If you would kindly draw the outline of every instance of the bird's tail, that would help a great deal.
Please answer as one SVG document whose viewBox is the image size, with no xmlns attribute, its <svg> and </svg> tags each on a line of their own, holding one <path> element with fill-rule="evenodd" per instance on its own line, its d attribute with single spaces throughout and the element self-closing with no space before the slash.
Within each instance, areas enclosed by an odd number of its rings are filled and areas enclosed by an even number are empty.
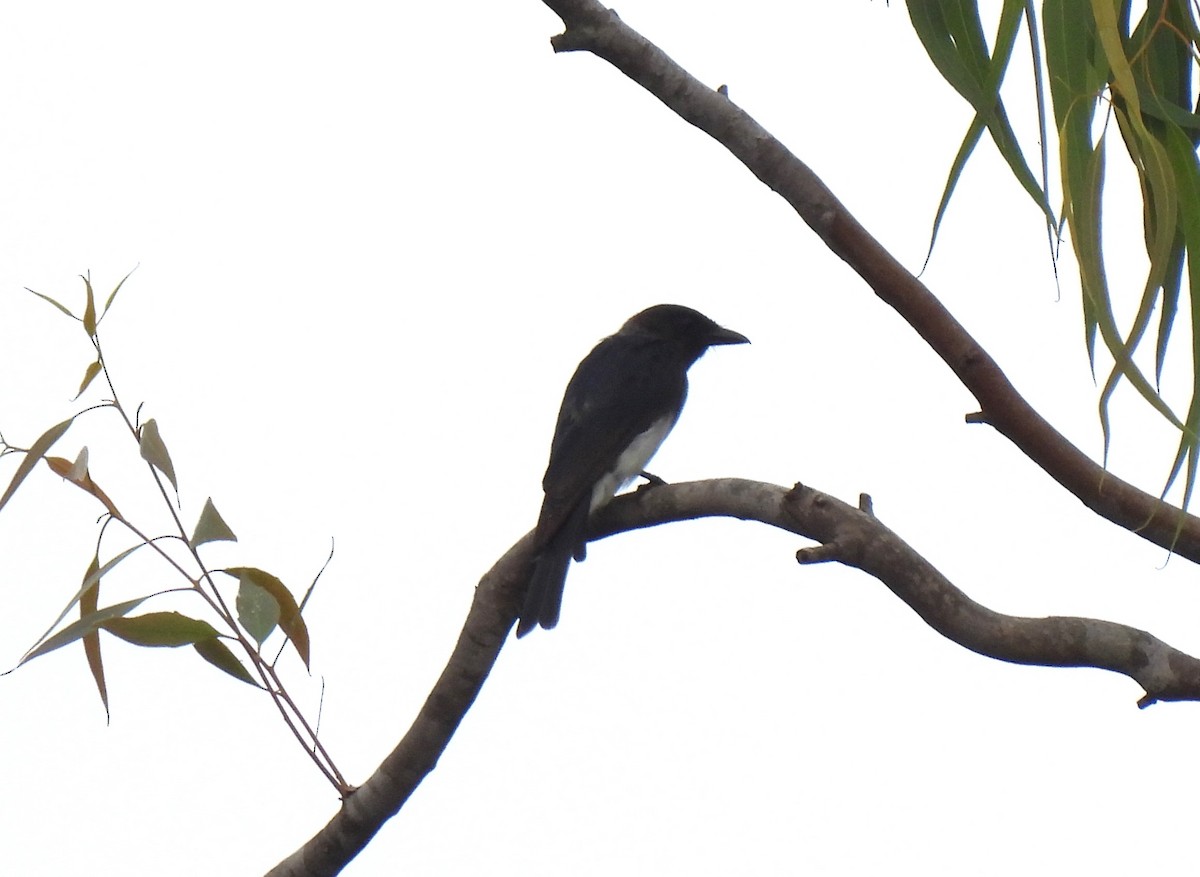
<svg viewBox="0 0 1200 877">
<path fill-rule="evenodd" d="M 572 556 L 572 547 L 569 540 L 559 538 L 550 542 L 534 560 L 533 568 L 517 628 L 517 636 L 522 637 L 537 626 L 547 629 L 553 628 L 558 622 L 568 567 Z"/>
</svg>

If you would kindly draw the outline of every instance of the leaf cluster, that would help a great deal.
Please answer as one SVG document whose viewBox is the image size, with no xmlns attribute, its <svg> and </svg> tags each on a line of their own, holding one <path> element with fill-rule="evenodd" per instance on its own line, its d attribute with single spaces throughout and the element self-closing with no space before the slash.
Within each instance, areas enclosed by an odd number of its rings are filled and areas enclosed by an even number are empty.
<svg viewBox="0 0 1200 877">
<path fill-rule="evenodd" d="M 1200 336 L 1200 168 L 1200 121 L 1192 88 L 1200 69 L 1200 37 L 1195 8 L 1184 0 L 1151 0 L 1136 20 L 1130 0 L 1044 0 L 1039 15 L 1033 0 L 1004 0 L 991 50 L 985 36 L 978 3 L 967 0 L 908 0 L 910 19 L 929 57 L 947 82 L 969 102 L 976 113 L 950 170 L 934 224 L 933 241 L 960 176 L 984 129 L 988 131 L 1016 180 L 1036 204 L 1045 221 L 1053 254 L 1064 231 L 1068 233 L 1079 271 L 1086 348 L 1094 371 L 1098 337 L 1113 359 L 1100 395 L 1099 412 L 1106 452 L 1111 438 L 1109 402 L 1120 381 L 1127 381 L 1147 403 L 1181 433 L 1163 496 L 1185 470 L 1183 508 L 1187 507 L 1195 484 L 1200 433 L 1200 358 L 1194 356 L 1191 396 L 1186 413 L 1180 416 L 1161 395 L 1160 382 L 1185 287 L 1188 300 L 1190 349 Z M 1114 128 L 1140 188 L 1143 237 L 1148 269 L 1137 295 L 1137 311 L 1125 326 L 1117 320 L 1102 242 L 1105 175 L 1110 169 Z M 1034 93 L 1040 132 L 1041 179 L 1030 169 L 1010 121 L 1000 90 L 1023 22 L 1034 62 Z M 1051 206 L 1048 126 L 1057 134 L 1061 206 L 1057 212 Z M 1152 333 L 1154 337 L 1153 375 L 1146 375 L 1134 354 Z"/>
<path fill-rule="evenodd" d="M 19 455 L 21 459 L 0 499 L 0 512 L 43 460 L 49 470 L 93 497 L 103 506 L 98 537 L 79 586 L 51 625 L 26 653 L 17 666 L 79 641 L 105 709 L 110 709 L 102 652 L 102 631 L 137 646 L 154 648 L 190 646 L 205 661 L 240 681 L 259 687 L 272 698 L 287 724 L 328 779 L 343 793 L 349 788 L 280 679 L 276 665 L 288 644 L 308 670 L 310 661 L 310 637 L 301 609 L 294 596 L 277 576 L 253 566 L 214 569 L 205 562 L 199 548 L 217 541 L 237 542 L 237 536 L 218 511 L 211 497 L 207 499 L 189 536 L 176 509 L 179 503 L 177 471 L 156 420 L 135 421 L 118 398 L 101 348 L 98 329 L 128 275 L 113 290 L 98 311 L 90 276 L 83 276 L 86 303 L 80 316 L 52 297 L 29 290 L 81 324 L 96 355 L 83 374 L 76 400 L 102 375 L 111 396 L 44 431 L 27 449 L 0 440 L 0 456 Z M 148 479 L 158 491 L 173 523 L 169 532 L 154 536 L 125 515 L 91 475 L 88 447 L 83 447 L 73 461 L 49 452 L 84 415 L 104 411 L 116 413 L 145 463 Z M 143 549 L 153 552 L 181 581 L 180 585 L 101 606 L 102 583 L 127 558 Z M 192 595 L 210 620 L 173 610 L 161 610 L 132 614 L 148 601 L 178 592 Z M 105 559 L 105 535 L 116 524 L 133 542 Z M 264 655 L 261 648 L 276 630 L 285 638 L 273 660 Z M 218 575 L 236 581 L 236 592 L 230 600 L 218 583 Z"/>
</svg>

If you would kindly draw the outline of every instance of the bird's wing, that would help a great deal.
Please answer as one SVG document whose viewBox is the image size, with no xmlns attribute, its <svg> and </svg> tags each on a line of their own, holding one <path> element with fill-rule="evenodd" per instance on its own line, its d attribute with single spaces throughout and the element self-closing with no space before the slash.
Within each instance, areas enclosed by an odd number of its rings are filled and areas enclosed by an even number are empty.
<svg viewBox="0 0 1200 877">
<path fill-rule="evenodd" d="M 566 390 L 556 426 L 548 467 L 543 480 L 545 498 L 537 529 L 537 543 L 544 546 L 563 525 L 581 503 L 589 503 L 592 490 L 597 481 L 609 471 L 632 441 L 665 415 L 676 418 L 687 393 L 686 368 L 671 364 L 670 350 L 657 340 L 616 335 L 604 339 L 579 365 Z"/>
</svg>

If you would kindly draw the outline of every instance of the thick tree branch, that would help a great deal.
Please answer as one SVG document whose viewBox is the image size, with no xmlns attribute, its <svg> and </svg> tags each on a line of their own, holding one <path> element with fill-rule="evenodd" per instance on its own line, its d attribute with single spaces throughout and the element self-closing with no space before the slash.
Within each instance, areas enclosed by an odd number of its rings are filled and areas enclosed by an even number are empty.
<svg viewBox="0 0 1200 877">
<path fill-rule="evenodd" d="M 1143 707 L 1157 700 L 1200 700 L 1200 660 L 1174 649 L 1144 631 L 1111 622 L 1072 617 L 1024 618 L 995 613 L 970 599 L 871 514 L 869 498 L 862 497 L 858 509 L 803 485 L 788 488 L 741 479 L 723 479 L 658 486 L 617 498 L 594 520 L 593 539 L 659 524 L 715 516 L 754 520 L 817 541 L 819 545 L 798 551 L 802 563 L 834 560 L 860 569 L 879 579 L 939 633 L 973 651 L 1008 662 L 1049 666 L 1095 667 L 1121 673 L 1137 681 L 1147 693 L 1139 702 Z M 408 732 L 373 776 L 344 802 L 341 810 L 317 835 L 269 873 L 273 877 L 324 877 L 338 873 L 401 807 L 433 768 L 483 685 L 516 619 L 527 578 L 533 533 L 517 542 L 481 580 L 452 657 Z"/>
<path fill-rule="evenodd" d="M 830 248 L 867 281 L 879 298 L 894 308 L 946 362 L 983 409 L 973 418 L 990 424 L 1094 512 L 1160 546 L 1200 563 L 1200 520 L 1108 473 L 1059 433 L 1024 400 L 991 357 L 953 317 L 935 296 L 858 223 L 821 180 L 802 162 L 721 91 L 705 86 L 596 0 L 544 0 L 564 22 L 565 32 L 551 39 L 554 51 L 588 51 L 607 61 L 656 97 L 682 118 L 712 136 L 747 166 L 761 181 L 785 199 Z"/>
</svg>

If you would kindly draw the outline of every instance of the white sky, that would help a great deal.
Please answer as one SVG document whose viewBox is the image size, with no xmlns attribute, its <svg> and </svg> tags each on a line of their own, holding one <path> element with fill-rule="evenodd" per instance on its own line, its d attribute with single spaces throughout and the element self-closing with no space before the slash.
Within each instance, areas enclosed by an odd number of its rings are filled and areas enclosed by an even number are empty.
<svg viewBox="0 0 1200 877">
<path fill-rule="evenodd" d="M 337 553 L 308 611 L 316 676 L 293 682 L 313 711 L 324 679 L 323 739 L 351 781 L 362 781 L 401 736 L 445 663 L 480 575 L 536 521 L 542 472 L 562 389 L 579 358 L 634 311 L 663 300 L 689 304 L 751 337 L 751 347 L 714 350 L 693 371 L 689 408 L 652 467 L 670 481 L 726 475 L 809 484 L 850 501 L 869 491 L 881 518 L 973 597 L 1002 612 L 1096 616 L 1144 627 L 1184 651 L 1200 652 L 1194 567 L 1093 516 L 989 428 L 962 423 L 974 402 L 911 331 L 735 160 L 598 59 L 549 51 L 558 19 L 531 1 L 481 4 L 271 4 L 37 3 L 6 8 L 0 43 L 0 430 L 19 445 L 66 416 L 90 352 L 81 331 L 22 287 L 80 304 L 84 270 L 104 292 L 138 264 L 101 333 L 122 398 L 157 419 L 174 459 L 189 524 L 210 494 L 242 542 L 210 551 L 213 565 L 262 565 L 302 592 L 336 538 Z M 1136 710 L 1137 685 L 1102 671 L 1022 668 L 985 660 L 938 637 L 873 579 L 840 567 L 797 568 L 797 538 L 741 522 L 705 521 L 607 539 L 571 574 L 560 628 L 511 644 L 436 771 L 346 874 L 564 874 L 1181 873 L 1194 869 L 1199 708 L 1191 703 Z M 80 649 L 67 648 L 0 679 L 0 869 L 9 874 L 257 874 L 327 821 L 338 801 L 261 698 L 183 651 L 144 651 L 105 640 L 113 723 L 107 727 Z M 618 11 L 707 84 L 719 85 L 811 165 L 894 254 L 919 268 L 939 191 L 970 113 L 925 60 L 901 5 L 638 2 Z M 1092 454 L 1101 440 L 1070 266 L 1058 299 L 1036 213 L 986 145 L 964 181 L 925 279 L 1043 414 Z M 0 519 L 0 665 L 12 666 L 76 589 L 90 558 L 97 504 L 40 468 Z M 88 444 L 94 477 L 122 508 L 158 530 L 167 524 L 111 414 L 83 419 L 57 448 L 66 457 Z M 1122 392 L 1112 468 L 1154 492 L 1170 464 L 1173 436 Z M 178 584 L 152 563 L 132 561 L 103 585 L 105 603 Z"/>
</svg>

